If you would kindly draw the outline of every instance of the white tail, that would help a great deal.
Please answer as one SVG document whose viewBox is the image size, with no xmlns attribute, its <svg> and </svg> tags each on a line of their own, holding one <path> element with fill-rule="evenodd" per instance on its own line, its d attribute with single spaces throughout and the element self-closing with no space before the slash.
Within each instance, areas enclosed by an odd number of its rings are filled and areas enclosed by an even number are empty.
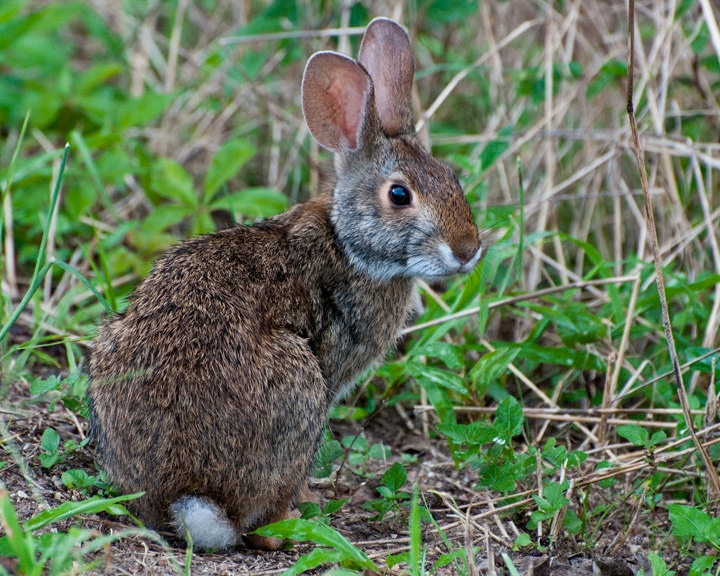
<svg viewBox="0 0 720 576">
<path fill-rule="evenodd" d="M 231 522 L 219 507 L 207 499 L 194 496 L 181 498 L 169 507 L 173 518 L 173 524 L 179 536 L 184 539 L 191 538 L 195 547 L 205 549 L 225 549 L 233 546 L 239 541 L 239 535 Z"/>
</svg>

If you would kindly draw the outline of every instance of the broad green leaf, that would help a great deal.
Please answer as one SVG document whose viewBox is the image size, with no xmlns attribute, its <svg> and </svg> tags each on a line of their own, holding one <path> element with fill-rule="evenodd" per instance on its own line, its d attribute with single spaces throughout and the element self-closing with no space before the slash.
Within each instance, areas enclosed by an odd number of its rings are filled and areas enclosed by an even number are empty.
<svg viewBox="0 0 720 576">
<path fill-rule="evenodd" d="M 38 378 L 31 384 L 29 390 L 31 394 L 35 395 L 39 395 L 50 391 L 58 389 L 61 383 L 61 379 L 56 375 L 52 375 L 46 379 Z"/>
<path fill-rule="evenodd" d="M 520 348 L 499 348 L 480 357 L 468 374 L 468 379 L 473 383 L 479 397 L 485 392 L 491 384 L 498 381 L 506 372 L 509 366 L 514 360 L 520 352 Z"/>
<path fill-rule="evenodd" d="M 711 576 L 712 574 L 711 570 L 718 558 L 714 556 L 702 556 L 695 559 L 692 564 L 688 573 L 688 576 Z"/>
<path fill-rule="evenodd" d="M 498 133 L 499 139 L 488 142 L 480 154 L 480 159 L 483 172 L 484 171 L 488 170 L 509 147 L 511 142 L 513 130 L 513 126 L 507 126 L 500 129 Z"/>
<path fill-rule="evenodd" d="M 592 79 L 588 85 L 586 93 L 586 98 L 590 101 L 609 85 L 618 79 L 627 77 L 627 63 L 622 60 L 613 58 L 609 60 L 601 67 L 596 76 Z"/>
<path fill-rule="evenodd" d="M 646 429 L 638 425 L 621 425 L 616 430 L 617 434 L 629 441 L 633 444 L 640 447 L 644 447 L 648 445 L 649 439 L 648 433 Z"/>
<path fill-rule="evenodd" d="M 158 206 L 151 210 L 149 214 L 144 218 L 140 224 L 140 229 L 143 234 L 154 235 L 164 231 L 182 221 L 193 214 L 194 210 L 184 205 L 174 204 L 167 204 Z"/>
<path fill-rule="evenodd" d="M 143 95 L 117 104 L 116 118 L 118 127 L 122 129 L 141 126 L 146 124 L 153 120 L 163 112 L 176 96 L 172 94 L 165 94 L 149 91 Z"/>
<path fill-rule="evenodd" d="M 256 149 L 250 143 L 243 139 L 234 139 L 225 143 L 217 150 L 212 159 L 205 177 L 203 189 L 205 203 L 212 200 L 222 185 L 235 176 L 245 163 L 255 155 Z"/>
<path fill-rule="evenodd" d="M 345 555 L 339 550 L 335 550 L 321 547 L 317 547 L 307 554 L 302 556 L 289 568 L 282 573 L 281 576 L 295 576 L 314 569 L 323 564 L 330 563 L 340 563 L 345 559 Z"/>
<path fill-rule="evenodd" d="M 468 391 L 462 378 L 457 374 L 438 368 L 426 365 L 416 360 L 411 360 L 406 365 L 409 372 L 420 384 L 424 386 L 429 382 L 442 387 L 459 393 L 463 395 L 467 395 Z"/>
<path fill-rule="evenodd" d="M 332 440 L 322 445 L 318 451 L 315 461 L 315 465 L 314 476 L 318 478 L 324 478 L 329 476 L 332 472 L 334 461 L 343 456 L 344 452 L 340 444 L 337 440 Z"/>
<path fill-rule="evenodd" d="M 519 357 L 536 363 L 570 367 L 582 370 L 595 370 L 605 372 L 604 360 L 602 360 L 594 353 L 583 350 L 572 350 L 562 347 L 552 347 L 526 343 L 510 344 L 509 347 L 518 348 L 520 349 Z"/>
<path fill-rule="evenodd" d="M 194 189 L 193 181 L 189 174 L 179 164 L 172 160 L 167 158 L 162 158 L 155 161 L 152 171 L 152 188 L 154 192 L 163 197 L 189 207 L 196 207 L 198 204 L 198 199 Z"/>
<path fill-rule="evenodd" d="M 285 538 L 297 541 L 304 541 L 309 540 L 330 547 L 343 554 L 344 558 L 351 561 L 367 570 L 379 572 L 378 568 L 372 560 L 335 530 L 328 526 L 321 523 L 299 519 L 290 519 L 271 524 L 258 529 L 254 532 L 263 536 Z"/>
<path fill-rule="evenodd" d="M 497 435 L 496 429 L 490 424 L 484 421 L 477 421 L 470 424 L 442 424 L 438 425 L 438 430 L 449 439 L 460 445 L 465 445 L 471 447 L 479 447 L 492 441 Z"/>
<path fill-rule="evenodd" d="M 708 538 L 708 531 L 711 524 L 711 518 L 707 513 L 694 507 L 677 504 L 672 504 L 668 506 L 669 516 L 673 526 L 672 531 L 675 536 L 686 537 L 691 537 L 697 542 L 705 542 Z"/>
<path fill-rule="evenodd" d="M 522 427 L 524 420 L 522 408 L 514 397 L 509 396 L 498 406 L 495 417 L 494 426 L 498 433 L 501 439 L 508 443 L 516 436 L 522 432 Z"/>
<path fill-rule="evenodd" d="M 58 434 L 54 429 L 50 428 L 46 428 L 42 435 L 40 444 L 42 449 L 48 452 L 56 452 L 60 444 L 60 438 Z"/>
<path fill-rule="evenodd" d="M 230 211 L 236 219 L 247 218 L 266 218 L 280 213 L 286 210 L 288 206 L 287 198 L 276 189 L 259 187 L 257 188 L 250 188 L 226 195 L 220 194 L 210 205 L 210 211 L 226 210 Z"/>
<path fill-rule="evenodd" d="M 463 358 L 464 354 L 464 349 L 460 346 L 444 342 L 432 342 L 419 346 L 411 351 L 412 356 L 427 356 L 440 359 L 448 368 L 454 370 L 461 370 L 464 366 Z"/>
<path fill-rule="evenodd" d="M 427 394 L 428 399 L 434 408 L 442 424 L 456 424 L 456 414 L 452 403 L 445 389 L 431 381 L 427 381 L 422 384 Z"/>
<path fill-rule="evenodd" d="M 673 576 L 675 573 L 675 571 L 669 570 L 666 564 L 660 556 L 653 552 L 648 553 L 648 560 L 650 561 L 652 572 L 652 576 Z"/>
<path fill-rule="evenodd" d="M 329 515 L 329 514 L 333 514 L 340 510 L 347 502 L 348 500 L 347 498 L 345 499 L 333 500 L 329 502 L 325 505 L 325 513 Z"/>
<path fill-rule="evenodd" d="M 407 481 L 407 473 L 405 469 L 401 464 L 396 462 L 383 474 L 382 481 L 394 494 L 403 487 Z"/>
</svg>

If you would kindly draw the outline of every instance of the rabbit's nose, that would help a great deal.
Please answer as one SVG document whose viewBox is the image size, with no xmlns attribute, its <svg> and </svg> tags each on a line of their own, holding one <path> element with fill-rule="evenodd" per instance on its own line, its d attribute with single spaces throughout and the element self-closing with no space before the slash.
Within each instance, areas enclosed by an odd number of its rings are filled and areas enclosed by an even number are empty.
<svg viewBox="0 0 720 576">
<path fill-rule="evenodd" d="M 479 238 L 475 235 L 467 235 L 460 239 L 452 248 L 453 254 L 460 265 L 464 265 L 471 261 L 475 256 L 480 248 L 480 243 Z"/>
</svg>

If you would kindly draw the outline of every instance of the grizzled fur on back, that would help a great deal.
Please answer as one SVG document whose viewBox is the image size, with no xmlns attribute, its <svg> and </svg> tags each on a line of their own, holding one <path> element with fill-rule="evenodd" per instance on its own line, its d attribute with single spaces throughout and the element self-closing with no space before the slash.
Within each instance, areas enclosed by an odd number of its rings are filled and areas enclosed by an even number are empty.
<svg viewBox="0 0 720 576">
<path fill-rule="evenodd" d="M 234 228 L 183 243 L 170 250 L 134 294 L 128 311 L 99 328 L 90 368 L 94 383 L 92 396 L 100 455 L 112 481 L 124 492 L 145 490 L 136 511 L 156 527 L 169 522 L 168 505 L 186 494 L 204 494 L 225 503 L 228 516 L 249 519 L 245 527 L 269 520 L 266 509 L 255 509 L 259 503 L 283 499 L 291 502 L 310 472 L 328 408 L 344 386 L 381 355 L 410 315 L 412 283 L 405 278 L 377 285 L 352 270 L 334 242 L 324 201 L 318 201 L 256 226 Z"/>
</svg>

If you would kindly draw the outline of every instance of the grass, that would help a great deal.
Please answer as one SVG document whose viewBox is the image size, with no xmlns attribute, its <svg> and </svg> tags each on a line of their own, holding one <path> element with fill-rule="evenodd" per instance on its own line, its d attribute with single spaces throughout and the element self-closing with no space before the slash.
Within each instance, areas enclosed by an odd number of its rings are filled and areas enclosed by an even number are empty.
<svg viewBox="0 0 720 576">
<path fill-rule="evenodd" d="M 197 556 L 167 549 L 125 519 L 88 513 L 59 519 L 52 546 L 62 541 L 67 558 L 85 571 L 110 562 L 137 569 L 146 545 L 166 571 L 202 571 L 226 562 L 255 563 L 259 573 L 303 562 L 377 571 L 392 564 L 409 573 L 478 573 L 477 565 L 520 574 L 531 550 L 556 555 L 616 556 L 644 573 L 713 574 L 719 497 L 716 468 L 720 453 L 717 417 L 718 335 L 720 324 L 720 249 L 717 241 L 720 156 L 720 39 L 717 8 L 706 0 L 635 4 L 633 62 L 627 60 L 628 20 L 624 4 L 593 2 L 450 2 L 409 0 L 398 5 L 416 51 L 418 128 L 435 155 L 454 165 L 481 225 L 492 230 L 495 244 L 476 273 L 441 286 L 421 285 L 425 309 L 397 353 L 334 412 L 315 484 L 329 502 L 347 497 L 350 502 L 323 509 L 294 536 L 321 544 L 272 560 L 245 553 Z M 316 49 L 356 51 L 358 35 L 375 12 L 360 4 L 162 0 L 151 7 L 141 2 L 7 2 L 0 9 L 0 185 L 2 191 L 0 467 L 4 540 L 0 539 L 0 570 L 40 571 L 51 538 L 31 528 L 38 513 L 113 496 L 95 468 L 86 436 L 83 369 L 94 327 L 108 311 L 122 311 L 126 297 L 163 249 L 182 238 L 280 212 L 328 185 L 329 158 L 312 142 L 302 120 L 298 93 L 303 64 Z M 639 540 L 645 556 L 635 565 L 631 544 Z"/>
</svg>

